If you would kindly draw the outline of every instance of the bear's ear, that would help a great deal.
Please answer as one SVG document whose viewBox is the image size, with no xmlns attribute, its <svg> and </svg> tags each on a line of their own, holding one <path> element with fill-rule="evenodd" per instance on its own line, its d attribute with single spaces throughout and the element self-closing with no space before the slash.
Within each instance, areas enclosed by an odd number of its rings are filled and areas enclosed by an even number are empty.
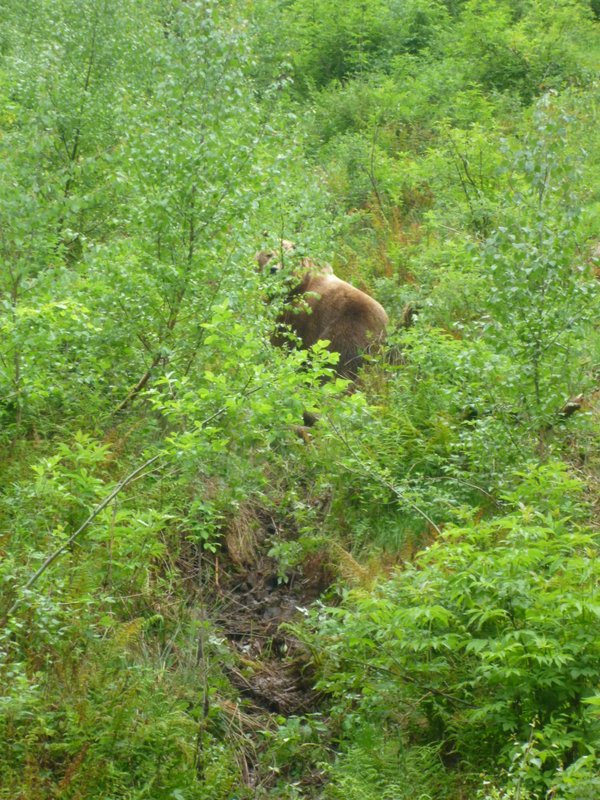
<svg viewBox="0 0 600 800">
<path fill-rule="evenodd" d="M 308 257 L 305 257 L 300 260 L 300 265 L 302 269 L 308 272 L 312 275 L 317 275 L 321 276 L 328 275 L 335 275 L 331 266 L 326 263 L 318 264 Z"/>
</svg>

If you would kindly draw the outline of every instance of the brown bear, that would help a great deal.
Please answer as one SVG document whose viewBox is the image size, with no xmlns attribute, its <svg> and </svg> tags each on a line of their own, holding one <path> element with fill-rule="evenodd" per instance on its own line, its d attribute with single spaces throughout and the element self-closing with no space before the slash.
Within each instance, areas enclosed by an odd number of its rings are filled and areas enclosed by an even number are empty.
<svg viewBox="0 0 600 800">
<path fill-rule="evenodd" d="M 336 369 L 337 373 L 344 378 L 355 380 L 365 354 L 380 345 L 384 338 L 388 317 L 383 307 L 369 295 L 337 277 L 329 265 L 317 265 L 309 258 L 302 258 L 288 270 L 286 260 L 293 260 L 293 243 L 282 239 L 279 251 L 262 251 L 255 256 L 262 270 L 269 265 L 270 272 L 274 274 L 285 268 L 285 273 L 290 275 L 290 288 L 285 309 L 277 321 L 284 328 L 290 327 L 298 337 L 304 348 L 309 348 L 320 340 L 329 340 L 329 350 L 339 353 L 340 357 Z M 284 330 L 273 337 L 273 343 L 282 346 L 289 342 Z M 275 256 L 279 256 L 279 261 L 273 263 Z"/>
</svg>

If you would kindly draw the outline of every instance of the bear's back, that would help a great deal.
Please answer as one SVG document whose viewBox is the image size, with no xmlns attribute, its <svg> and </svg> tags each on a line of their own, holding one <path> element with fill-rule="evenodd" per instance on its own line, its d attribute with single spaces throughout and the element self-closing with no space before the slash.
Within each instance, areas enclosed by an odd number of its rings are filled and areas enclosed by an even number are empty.
<svg viewBox="0 0 600 800">
<path fill-rule="evenodd" d="M 326 273 L 307 273 L 302 279 L 298 296 L 302 300 L 285 314 L 285 322 L 293 328 L 302 341 L 304 347 L 310 347 L 320 340 L 330 340 L 329 350 L 340 353 L 338 372 L 347 377 L 354 377 L 361 362 L 361 354 L 383 340 L 388 317 L 382 306 L 370 296 L 339 278 L 330 271 Z"/>
</svg>

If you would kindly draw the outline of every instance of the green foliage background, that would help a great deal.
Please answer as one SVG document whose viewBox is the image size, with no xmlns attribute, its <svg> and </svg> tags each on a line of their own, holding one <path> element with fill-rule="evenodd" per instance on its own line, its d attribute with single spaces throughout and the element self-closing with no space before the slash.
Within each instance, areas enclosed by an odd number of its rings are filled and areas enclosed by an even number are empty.
<svg viewBox="0 0 600 800">
<path fill-rule="evenodd" d="M 146 0 L 4 0 L 0 44 L 0 798 L 346 798 L 592 799 L 599 791 L 598 451 L 600 156 L 598 3 L 585 0 Z M 322 701 L 311 713 L 244 724 L 230 710 L 247 708 L 226 675 L 235 662 L 208 598 L 229 526 L 251 507 L 274 523 L 265 543 L 281 580 L 319 560 L 335 577 L 330 588 L 292 629 L 309 659 Z M 320 344 L 310 353 L 274 349 L 268 339 L 282 301 L 255 268 L 254 253 L 283 237 L 382 301 L 391 319 L 386 355 L 368 366 L 354 394 L 332 376 L 336 359 Z M 294 434 L 305 409 L 320 414 L 309 446 Z M 565 414 L 568 399 L 583 395 L 583 407 Z M 89 515 L 118 488 L 122 490 L 86 525 Z"/>
</svg>

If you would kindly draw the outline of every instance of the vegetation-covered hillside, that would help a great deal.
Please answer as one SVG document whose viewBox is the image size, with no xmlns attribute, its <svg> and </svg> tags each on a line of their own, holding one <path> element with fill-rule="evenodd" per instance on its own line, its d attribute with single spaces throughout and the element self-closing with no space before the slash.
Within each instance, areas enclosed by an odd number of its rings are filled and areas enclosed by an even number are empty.
<svg viewBox="0 0 600 800">
<path fill-rule="evenodd" d="M 600 4 L 594 0 L 4 0 L 0 33 L 0 799 L 5 800 L 293 800 L 593 800 L 600 796 L 600 327 L 600 75 Z M 280 248 L 282 239 L 295 242 L 292 266 L 307 256 L 381 301 L 390 318 L 385 352 L 370 357 L 355 387 L 335 375 L 335 352 L 274 347 L 270 339 L 287 298 L 276 277 L 257 269 L 256 251 Z M 307 434 L 296 435 L 306 411 L 319 419 Z"/>
</svg>

